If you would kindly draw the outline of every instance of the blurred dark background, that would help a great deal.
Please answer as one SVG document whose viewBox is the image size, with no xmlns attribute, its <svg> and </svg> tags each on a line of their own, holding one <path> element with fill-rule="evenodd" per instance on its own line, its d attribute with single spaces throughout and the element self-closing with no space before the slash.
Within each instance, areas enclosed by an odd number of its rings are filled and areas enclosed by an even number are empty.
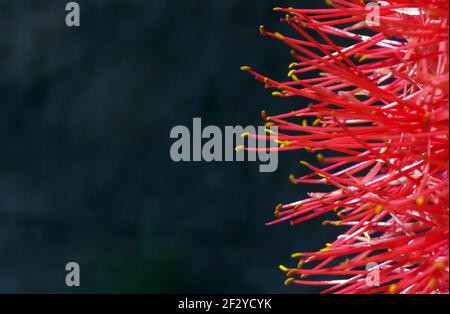
<svg viewBox="0 0 450 314">
<path fill-rule="evenodd" d="M 265 108 L 271 113 L 285 112 L 306 105 L 301 99 L 281 100 L 272 98 L 269 91 L 240 69 L 240 65 L 249 65 L 276 78 L 285 78 L 290 59 L 288 46 L 259 35 L 258 26 L 264 23 L 268 29 L 286 30 L 277 13 L 272 11 L 273 6 L 323 6 L 322 1 L 218 0 L 79 0 L 81 11 L 81 28 L 68 28 L 65 24 L 65 1 L 0 0 L 0 192 L 0 292 L 125 292 L 154 293 L 158 292 L 253 293 L 312 293 L 318 289 L 283 285 L 285 275 L 277 269 L 279 264 L 296 265 L 289 257 L 293 251 L 319 249 L 334 236 L 335 229 L 320 226 L 323 217 L 292 228 L 286 223 L 266 228 L 265 223 L 273 218 L 273 208 L 278 203 L 302 199 L 310 187 L 292 185 L 288 179 L 290 172 L 299 175 L 304 171 L 298 164 L 304 152 L 286 153 L 280 156 L 279 169 L 274 173 L 259 173 L 257 163 L 173 163 L 169 156 L 171 128 L 176 125 L 191 126 L 193 117 L 201 117 L 204 125 L 261 125 L 260 110 Z M 72 260 L 81 265 L 81 288 L 65 287 L 65 264 Z"/>
</svg>

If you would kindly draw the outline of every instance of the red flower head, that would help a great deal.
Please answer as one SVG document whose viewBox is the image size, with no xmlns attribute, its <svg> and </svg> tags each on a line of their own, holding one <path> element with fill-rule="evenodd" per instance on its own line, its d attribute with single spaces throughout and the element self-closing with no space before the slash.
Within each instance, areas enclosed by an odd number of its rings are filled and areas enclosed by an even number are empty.
<svg viewBox="0 0 450 314">
<path fill-rule="evenodd" d="M 307 199 L 277 206 L 275 212 L 276 219 L 271 224 L 288 221 L 293 225 L 332 211 L 337 213 L 338 219 L 323 221 L 324 225 L 338 226 L 345 230 L 336 240 L 317 252 L 296 253 L 291 256 L 298 261 L 298 265 L 291 267 L 279 266 L 287 275 L 286 284 L 322 285 L 329 286 L 324 292 L 343 293 L 448 293 L 449 263 L 448 123 L 449 117 L 448 86 L 449 48 L 448 0 L 410 0 L 382 2 L 367 4 L 359 0 L 333 0 L 329 9 L 313 9 L 274 8 L 285 15 L 281 20 L 290 25 L 296 33 L 293 37 L 267 31 L 261 26 L 260 33 L 282 41 L 292 48 L 291 54 L 295 61 L 289 66 L 288 81 L 277 81 L 266 77 L 247 67 L 241 68 L 252 74 L 268 88 L 274 89 L 273 95 L 281 97 L 301 97 L 311 99 L 309 107 L 275 116 L 262 115 L 268 126 L 276 125 L 280 133 L 267 136 L 280 142 L 278 150 L 305 150 L 316 155 L 318 163 L 301 162 L 311 173 L 302 177 L 289 177 L 294 184 L 325 184 L 334 188 L 325 193 L 310 193 Z M 379 274 L 379 280 L 370 285 L 367 279 L 374 270 L 374 264 Z"/>
</svg>

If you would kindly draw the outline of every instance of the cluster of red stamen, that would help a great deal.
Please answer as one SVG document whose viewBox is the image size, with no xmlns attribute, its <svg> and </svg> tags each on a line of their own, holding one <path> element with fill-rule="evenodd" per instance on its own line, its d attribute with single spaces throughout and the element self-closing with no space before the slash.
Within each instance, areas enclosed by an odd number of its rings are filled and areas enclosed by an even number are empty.
<svg viewBox="0 0 450 314">
<path fill-rule="evenodd" d="M 241 68 L 252 74 L 278 97 L 299 97 L 311 99 L 311 104 L 305 108 L 271 117 L 263 110 L 263 116 L 268 127 L 274 125 L 278 127 L 278 133 L 268 132 L 267 139 L 276 140 L 279 145 L 278 150 L 305 150 L 317 156 L 319 166 L 301 161 L 311 172 L 307 176 L 289 178 L 295 184 L 325 184 L 331 187 L 330 192 L 310 193 L 307 199 L 277 206 L 275 210 L 276 219 L 271 224 L 287 221 L 295 224 L 335 211 L 339 217 L 335 220 L 326 220 L 322 224 L 344 227 L 347 231 L 318 252 L 295 253 L 291 256 L 299 262 L 295 267 L 279 266 L 287 275 L 286 284 L 322 285 L 330 287 L 323 292 L 344 293 L 448 293 L 449 260 L 448 125 L 449 114 L 448 97 L 448 35 L 448 0 L 411 0 L 379 2 L 379 23 L 375 25 L 368 23 L 368 14 L 373 13 L 362 0 L 333 0 L 329 9 L 313 9 L 274 8 L 285 15 L 282 20 L 294 29 L 296 36 L 292 37 L 267 31 L 261 26 L 260 33 L 282 41 L 292 48 L 291 54 L 295 61 L 289 67 L 288 81 L 277 81 L 257 73 L 249 67 Z M 368 284 L 367 277 L 372 270 L 365 267 L 370 263 L 378 263 L 379 283 Z"/>
</svg>

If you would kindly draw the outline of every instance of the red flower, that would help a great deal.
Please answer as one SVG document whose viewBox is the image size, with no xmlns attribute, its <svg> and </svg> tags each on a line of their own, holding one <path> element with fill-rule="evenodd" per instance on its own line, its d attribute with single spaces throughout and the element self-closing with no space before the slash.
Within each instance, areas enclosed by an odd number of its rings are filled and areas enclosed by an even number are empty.
<svg viewBox="0 0 450 314">
<path fill-rule="evenodd" d="M 293 28 L 297 36 L 292 37 L 267 31 L 261 26 L 261 34 L 281 40 L 292 48 L 291 54 L 295 61 L 289 67 L 288 81 L 277 81 L 266 77 L 247 67 L 241 68 L 252 74 L 268 88 L 274 89 L 273 95 L 281 97 L 304 97 L 312 101 L 308 107 L 272 117 L 263 112 L 267 126 L 276 125 L 280 133 L 268 135 L 269 139 L 278 139 L 279 151 L 303 149 L 317 155 L 319 166 L 301 161 L 312 173 L 302 177 L 289 177 L 294 184 L 324 184 L 334 187 L 329 193 L 310 193 L 307 199 L 277 206 L 275 212 L 276 219 L 268 225 L 288 221 L 293 225 L 335 210 L 339 219 L 322 223 L 345 228 L 345 232 L 318 252 L 294 253 L 292 257 L 299 260 L 298 265 L 293 267 L 279 266 L 287 275 L 286 284 L 323 285 L 331 286 L 323 292 L 344 293 L 448 293 L 449 261 L 448 136 L 449 104 L 448 100 L 449 28 L 448 0 L 411 0 L 379 2 L 379 7 L 368 7 L 363 1 L 334 0 L 330 9 L 312 9 L 274 8 L 286 16 L 281 20 Z M 367 278 L 374 271 L 365 266 L 378 264 L 379 280 L 369 285 Z"/>
</svg>

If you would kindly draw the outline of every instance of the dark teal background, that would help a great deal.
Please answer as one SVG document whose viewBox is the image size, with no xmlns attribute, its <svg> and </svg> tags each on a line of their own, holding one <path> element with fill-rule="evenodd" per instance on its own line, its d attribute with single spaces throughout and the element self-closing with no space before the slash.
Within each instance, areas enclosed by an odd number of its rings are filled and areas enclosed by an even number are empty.
<svg viewBox="0 0 450 314">
<path fill-rule="evenodd" d="M 242 64 L 249 65 L 278 79 L 284 79 L 290 62 L 289 49 L 281 43 L 259 35 L 258 26 L 264 23 L 268 29 L 287 30 L 272 7 L 281 5 L 311 7 L 317 5 L 312 1 L 227 0 L 89 0 L 81 0 L 81 28 L 67 28 L 64 22 L 66 1 L 0 0 L 0 292 L 255 292 L 314 292 L 318 290 L 300 286 L 283 287 L 284 275 L 277 267 L 279 263 L 295 265 L 288 256 L 294 251 L 319 249 L 334 237 L 334 228 L 320 226 L 321 218 L 291 228 L 287 223 L 265 228 L 265 223 L 273 218 L 273 208 L 277 203 L 300 200 L 311 187 L 292 185 L 288 179 L 290 172 L 300 176 L 304 170 L 297 164 L 301 158 L 311 158 L 301 151 L 281 154 L 277 173 L 258 173 L 258 163 L 173 163 L 169 155 L 171 128 L 176 125 L 192 125 L 192 117 L 201 117 L 205 125 L 261 125 L 260 110 L 267 109 L 271 114 L 289 111 L 307 104 L 304 99 L 277 100 L 250 76 L 238 70 Z M 67 288 L 64 283 L 66 262 L 77 261 L 81 267 L 81 288 Z"/>
</svg>

